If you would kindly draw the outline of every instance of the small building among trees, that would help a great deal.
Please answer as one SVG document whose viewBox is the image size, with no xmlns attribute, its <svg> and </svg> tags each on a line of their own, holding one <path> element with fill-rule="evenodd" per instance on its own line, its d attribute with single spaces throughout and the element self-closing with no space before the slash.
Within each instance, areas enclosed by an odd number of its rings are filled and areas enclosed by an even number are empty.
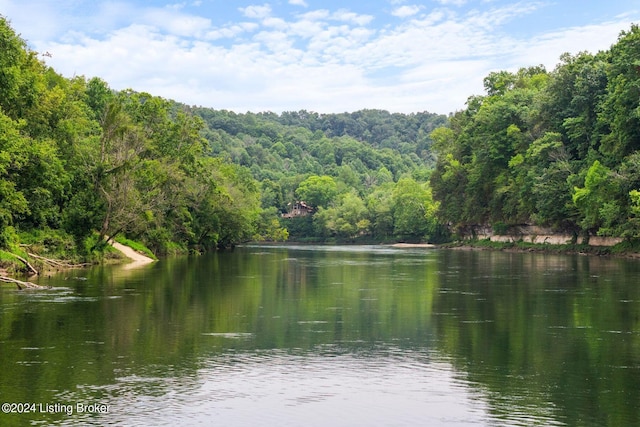
<svg viewBox="0 0 640 427">
<path fill-rule="evenodd" d="M 308 205 L 303 201 L 295 201 L 297 202 L 287 204 L 288 212 L 282 214 L 282 218 L 290 218 L 306 216 L 310 215 L 314 212 L 314 208 Z"/>
</svg>

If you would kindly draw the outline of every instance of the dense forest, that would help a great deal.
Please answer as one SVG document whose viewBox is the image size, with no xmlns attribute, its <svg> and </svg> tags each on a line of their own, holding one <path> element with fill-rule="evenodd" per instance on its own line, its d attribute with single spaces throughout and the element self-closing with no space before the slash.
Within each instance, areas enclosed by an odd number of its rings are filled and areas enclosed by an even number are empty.
<svg viewBox="0 0 640 427">
<path fill-rule="evenodd" d="M 45 251 L 69 252 L 88 257 L 99 251 L 106 236 L 126 235 L 144 242 L 155 252 L 162 253 L 223 246 L 239 241 L 264 238 L 260 233 L 278 233 L 282 230 L 263 226 L 259 184 L 246 168 L 209 155 L 210 149 L 202 135 L 203 121 L 166 100 L 143 93 L 128 91 L 114 92 L 99 78 L 64 78 L 41 62 L 2 18 L 0 22 L 0 188 L 0 248 L 16 247 L 20 244 L 40 246 Z"/>
<path fill-rule="evenodd" d="M 479 224 L 490 225 L 499 232 L 515 224 L 539 224 L 575 234 L 613 236 L 631 238 L 640 237 L 640 83 L 640 28 L 635 25 L 628 31 L 623 31 L 610 50 L 592 54 L 562 55 L 560 64 L 550 73 L 541 66 L 523 68 L 514 73 L 503 71 L 490 73 L 484 80 L 486 95 L 469 97 L 466 109 L 450 116 L 449 125 L 433 131 L 434 147 L 438 161 L 430 180 L 434 197 L 439 203 L 438 217 L 459 232 L 467 232 Z"/>
<path fill-rule="evenodd" d="M 372 109 L 337 115 L 303 111 L 278 113 L 240 113 L 186 105 L 134 90 L 114 91 L 100 77 L 62 77 L 38 58 L 4 18 L 0 18 L 0 248 L 15 252 L 26 245 L 46 253 L 66 253 L 89 259 L 99 255 L 105 236 L 124 236 L 142 242 L 157 254 L 208 250 L 250 240 L 387 241 L 440 241 L 483 225 L 502 231 L 515 224 L 537 224 L 575 233 L 636 237 L 640 234 L 640 46 L 640 29 L 636 26 L 622 32 L 617 43 L 606 52 L 563 55 L 553 72 L 539 66 L 490 73 L 484 80 L 486 94 L 469 97 L 465 110 L 446 116 L 428 113 L 400 114 Z M 290 218 L 283 217 L 297 201 L 304 201 L 311 214 Z"/>
<path fill-rule="evenodd" d="M 212 155 L 248 169 L 260 185 L 262 210 L 278 215 L 287 212 L 291 204 L 300 199 L 312 207 L 314 215 L 280 220 L 293 239 L 350 241 L 354 239 L 377 241 L 400 239 L 422 240 L 428 233 L 437 234 L 438 230 L 435 218 L 435 206 L 428 184 L 428 178 L 435 164 L 430 133 L 448 122 L 445 116 L 427 113 L 409 114 L 391 114 L 387 111 L 367 110 L 350 113 L 322 115 L 305 111 L 281 113 L 240 114 L 203 108 L 188 108 L 191 114 L 201 118 L 205 124 L 202 134 L 207 141 Z"/>
<path fill-rule="evenodd" d="M 100 257 L 105 237 L 125 236 L 143 243 L 157 254 L 209 250 L 251 240 L 285 241 L 290 235 L 300 239 L 407 238 L 422 239 L 435 222 L 435 210 L 427 180 L 435 163 L 429 133 L 447 122 L 446 116 L 424 113 L 405 115 L 376 110 L 324 115 L 307 112 L 243 114 L 185 105 L 135 90 L 114 91 L 101 78 L 63 77 L 45 64 L 14 31 L 4 17 L 0 21 L 0 211 L 0 248 L 21 254 L 25 246 L 38 253 L 72 254 L 80 258 Z M 281 217 L 296 200 L 306 200 L 315 215 L 286 220 Z"/>
</svg>

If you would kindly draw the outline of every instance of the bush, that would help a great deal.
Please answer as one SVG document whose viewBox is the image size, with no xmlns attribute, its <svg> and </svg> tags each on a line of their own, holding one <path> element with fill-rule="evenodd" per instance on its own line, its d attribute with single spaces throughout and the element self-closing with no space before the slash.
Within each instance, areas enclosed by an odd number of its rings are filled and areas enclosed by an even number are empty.
<svg viewBox="0 0 640 427">
<path fill-rule="evenodd" d="M 507 234 L 509 227 L 506 223 L 500 221 L 495 223 L 492 226 L 493 233 L 497 235 L 503 235 Z"/>
</svg>

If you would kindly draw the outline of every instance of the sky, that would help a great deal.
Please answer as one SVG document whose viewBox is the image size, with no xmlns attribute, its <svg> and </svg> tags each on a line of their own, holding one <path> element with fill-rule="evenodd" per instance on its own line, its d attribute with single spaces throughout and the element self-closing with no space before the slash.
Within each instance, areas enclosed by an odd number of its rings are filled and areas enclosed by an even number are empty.
<svg viewBox="0 0 640 427">
<path fill-rule="evenodd" d="M 193 105 L 240 112 L 276 112 L 305 110 L 321 113 L 351 112 L 362 109 L 379 109 L 401 113 L 428 112 L 446 114 L 463 109 L 469 96 L 483 94 L 483 78 L 492 71 L 511 70 L 542 64 L 550 71 L 558 65 L 560 54 L 604 51 L 617 41 L 620 32 L 631 28 L 632 23 L 640 23 L 640 3 L 636 0 L 546 0 L 519 1 L 501 0 L 340 0 L 208 0 L 164 1 L 118 0 L 110 1 L 62 0 L 0 0 L 0 14 L 9 20 L 13 28 L 46 63 L 64 76 L 101 77 L 113 90 L 131 89 Z"/>
</svg>

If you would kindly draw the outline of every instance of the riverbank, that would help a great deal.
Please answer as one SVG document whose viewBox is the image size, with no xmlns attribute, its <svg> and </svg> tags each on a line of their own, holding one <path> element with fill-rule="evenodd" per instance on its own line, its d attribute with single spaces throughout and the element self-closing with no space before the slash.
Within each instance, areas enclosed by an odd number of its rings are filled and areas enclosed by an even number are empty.
<svg viewBox="0 0 640 427">
<path fill-rule="evenodd" d="M 625 241 L 612 246 L 591 245 L 582 243 L 578 244 L 533 243 L 525 241 L 501 241 L 485 239 L 465 240 L 438 244 L 424 243 L 343 243 L 328 242 L 316 243 L 294 241 L 282 242 L 258 242 L 262 245 L 284 246 L 292 244 L 299 245 L 362 245 L 383 246 L 402 249 L 403 248 L 443 249 L 458 250 L 487 250 L 509 252 L 529 252 L 559 254 L 571 254 L 601 256 L 612 256 L 632 258 L 640 258 L 640 243 L 636 243 Z"/>
<path fill-rule="evenodd" d="M 434 244 L 424 243 L 396 243 L 390 245 L 391 247 L 400 248 L 435 248 L 438 246 Z"/>
<path fill-rule="evenodd" d="M 640 249 L 639 242 L 634 242 L 624 241 L 612 246 L 603 246 L 584 244 L 568 244 L 534 243 L 522 241 L 494 241 L 487 239 L 482 240 L 467 240 L 437 245 L 441 248 L 457 250 L 491 250 L 507 252 L 531 252 L 557 254 L 571 254 L 601 256 L 611 256 L 633 258 L 640 258 Z"/>
<path fill-rule="evenodd" d="M 110 241 L 111 246 L 123 254 L 127 258 L 131 261 L 124 266 L 125 269 L 131 269 L 139 267 L 155 262 L 156 260 L 149 257 L 135 250 L 131 247 L 120 243 L 115 241 Z"/>
<path fill-rule="evenodd" d="M 158 259 L 145 254 L 153 255 L 150 250 L 139 243 L 124 239 L 117 239 L 124 243 L 110 240 L 104 251 L 100 262 L 78 263 L 63 260 L 48 258 L 19 249 L 20 255 L 6 251 L 0 251 L 0 282 L 17 284 L 20 289 L 24 287 L 39 288 L 37 284 L 21 280 L 71 269 L 100 264 L 107 264 L 124 263 L 123 268 L 128 269 L 137 268 L 154 262 Z"/>
</svg>

